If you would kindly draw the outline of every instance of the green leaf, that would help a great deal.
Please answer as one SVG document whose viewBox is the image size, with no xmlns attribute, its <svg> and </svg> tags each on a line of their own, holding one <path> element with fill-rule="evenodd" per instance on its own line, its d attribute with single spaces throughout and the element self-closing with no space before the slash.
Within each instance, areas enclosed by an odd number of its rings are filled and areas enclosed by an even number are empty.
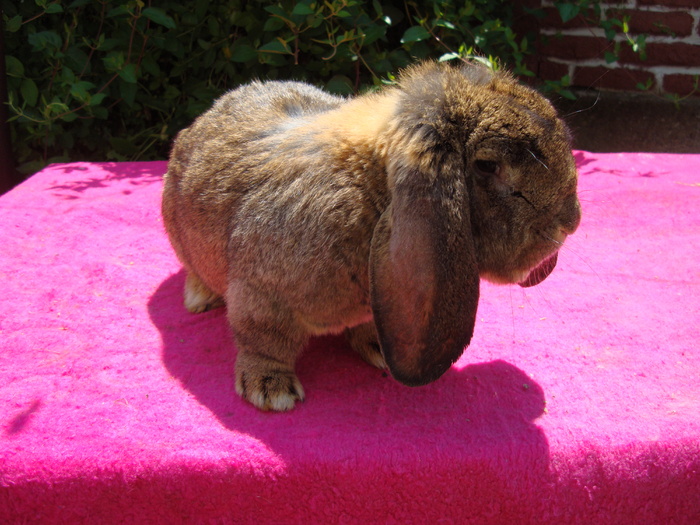
<svg viewBox="0 0 700 525">
<path fill-rule="evenodd" d="M 573 3 L 567 2 L 562 3 L 558 3 L 557 6 L 562 22 L 566 23 L 574 18 L 579 14 L 580 10 L 579 5 Z"/>
<path fill-rule="evenodd" d="M 528 41 L 527 37 L 523 37 L 523 38 L 521 41 L 520 47 L 520 51 L 524 53 L 527 52 L 528 48 Z"/>
<path fill-rule="evenodd" d="M 125 102 L 131 107 L 134 105 L 137 89 L 137 84 L 127 82 L 120 79 L 119 86 L 120 95 Z"/>
<path fill-rule="evenodd" d="M 151 76 L 156 77 L 160 76 L 161 70 L 157 62 L 152 55 L 147 55 L 143 57 L 141 64 L 142 69 L 145 73 Z"/>
<path fill-rule="evenodd" d="M 404 35 L 401 39 L 401 43 L 405 44 L 408 43 L 421 41 L 426 39 L 430 37 L 429 33 L 426 29 L 421 26 L 413 26 L 405 31 Z"/>
<path fill-rule="evenodd" d="M 47 105 L 44 109 L 44 113 L 46 117 L 56 116 L 63 113 L 67 112 L 69 109 L 67 105 L 61 102 L 55 101 Z"/>
<path fill-rule="evenodd" d="M 61 13 L 63 12 L 63 8 L 60 4 L 56 2 L 51 4 L 46 7 L 45 13 L 50 14 Z"/>
<path fill-rule="evenodd" d="M 26 78 L 22 80 L 20 90 L 23 100 L 23 105 L 25 104 L 32 107 L 36 106 L 38 98 L 38 89 L 35 83 L 32 79 Z"/>
<path fill-rule="evenodd" d="M 263 31 L 268 32 L 276 32 L 280 29 L 285 26 L 284 20 L 278 17 L 270 17 L 265 23 L 264 28 L 263 26 Z"/>
<path fill-rule="evenodd" d="M 380 59 L 375 62 L 373 66 L 377 73 L 390 75 L 394 68 L 391 61 L 387 59 Z"/>
<path fill-rule="evenodd" d="M 170 29 L 175 29 L 176 27 L 175 21 L 162 10 L 162 9 L 154 7 L 147 7 L 142 10 L 141 14 L 150 20 L 158 24 Z"/>
<path fill-rule="evenodd" d="M 16 77 L 20 78 L 24 76 L 25 72 L 24 66 L 20 60 L 10 54 L 5 57 L 6 65 L 6 74 L 11 77 Z"/>
<path fill-rule="evenodd" d="M 343 95 L 351 95 L 354 91 L 352 83 L 348 77 L 341 75 L 336 75 L 327 82 L 325 88 L 332 93 Z"/>
<path fill-rule="evenodd" d="M 81 49 L 75 45 L 68 48 L 65 53 L 66 59 L 66 64 L 69 64 L 71 68 L 75 71 L 87 73 L 91 72 L 90 64 L 88 60 L 88 55 Z"/>
<path fill-rule="evenodd" d="M 119 5 L 108 12 L 106 16 L 109 18 L 122 16 L 129 15 L 131 14 L 127 6 L 128 5 Z"/>
<path fill-rule="evenodd" d="M 103 62 L 107 71 L 112 72 L 121 70 L 124 65 L 125 59 L 123 51 L 111 51 L 103 58 Z"/>
<path fill-rule="evenodd" d="M 442 19 L 438 19 L 435 21 L 435 25 L 439 27 L 443 27 L 451 30 L 455 30 L 456 26 L 452 23 L 446 20 Z"/>
<path fill-rule="evenodd" d="M 86 102 L 90 97 L 89 91 L 95 88 L 95 85 L 93 83 L 86 81 L 78 81 L 71 86 L 70 93 L 74 98 L 80 102 Z"/>
<path fill-rule="evenodd" d="M 563 97 L 570 100 L 576 100 L 577 98 L 575 94 L 571 91 L 567 89 L 564 89 L 558 92 Z"/>
<path fill-rule="evenodd" d="M 639 55 L 642 60 L 646 60 L 646 35 L 639 35 L 632 45 L 633 51 Z"/>
<path fill-rule="evenodd" d="M 379 39 L 384 37 L 386 34 L 387 27 L 383 25 L 374 25 L 367 28 L 364 32 L 364 39 L 362 42 L 363 45 L 369 45 L 373 43 Z"/>
<path fill-rule="evenodd" d="M 257 51 L 271 53 L 288 54 L 292 54 L 290 49 L 286 42 L 280 38 L 278 38 L 260 47 Z"/>
<path fill-rule="evenodd" d="M 298 2 L 295 6 L 292 11 L 291 15 L 310 15 L 316 12 L 308 5 L 302 2 Z"/>
<path fill-rule="evenodd" d="M 195 3 L 194 10 L 194 14 L 197 20 L 201 20 L 207 17 L 207 16 L 210 11 L 210 0 L 199 0 Z"/>
<path fill-rule="evenodd" d="M 443 62 L 452 60 L 460 58 L 459 54 L 455 52 L 452 52 L 444 54 L 443 55 L 439 57 L 438 62 Z"/>
<path fill-rule="evenodd" d="M 283 9 L 276 5 L 271 5 L 273 6 L 268 6 L 263 9 L 268 12 L 277 17 L 287 22 L 292 23 L 292 21 L 288 19 L 288 15 Z"/>
<path fill-rule="evenodd" d="M 105 120 L 109 117 L 109 112 L 106 107 L 98 106 L 97 107 L 91 108 L 92 113 L 94 117 L 98 119 Z"/>
<path fill-rule="evenodd" d="M 163 95 L 163 98 L 167 100 L 173 100 L 179 98 L 181 94 L 181 91 L 176 87 L 172 85 L 168 85 Z"/>
<path fill-rule="evenodd" d="M 256 50 L 251 46 L 247 44 L 234 44 L 233 48 L 231 51 L 231 61 L 236 62 L 242 63 L 256 58 L 257 54 Z"/>
<path fill-rule="evenodd" d="M 68 86 L 72 86 L 76 81 L 76 77 L 74 71 L 69 67 L 64 65 L 60 73 L 60 78 L 64 85 Z"/>
<path fill-rule="evenodd" d="M 106 93 L 96 93 L 90 97 L 89 101 L 89 105 L 92 106 L 97 106 L 102 103 L 102 102 L 106 96 Z"/>
<path fill-rule="evenodd" d="M 310 27 L 315 29 L 316 28 L 320 26 L 324 23 L 324 18 L 322 14 L 320 13 L 315 13 L 315 14 L 308 17 L 307 19 L 307 23 Z"/>
<path fill-rule="evenodd" d="M 60 49 L 62 42 L 62 38 L 54 31 L 51 30 L 47 31 L 43 31 L 31 34 L 27 37 L 30 44 L 37 51 L 49 50 L 56 51 Z"/>
<path fill-rule="evenodd" d="M 9 33 L 13 33 L 17 31 L 21 28 L 22 24 L 22 20 L 23 20 L 21 15 L 17 15 L 12 18 L 8 20 L 5 26 L 5 30 Z"/>
<path fill-rule="evenodd" d="M 137 68 L 135 64 L 126 64 L 119 72 L 119 76 L 126 82 L 134 85 L 137 81 Z"/>
<path fill-rule="evenodd" d="M 208 17 L 207 21 L 208 29 L 212 36 L 217 36 L 217 37 L 221 35 L 221 29 L 219 21 L 214 17 Z"/>
</svg>

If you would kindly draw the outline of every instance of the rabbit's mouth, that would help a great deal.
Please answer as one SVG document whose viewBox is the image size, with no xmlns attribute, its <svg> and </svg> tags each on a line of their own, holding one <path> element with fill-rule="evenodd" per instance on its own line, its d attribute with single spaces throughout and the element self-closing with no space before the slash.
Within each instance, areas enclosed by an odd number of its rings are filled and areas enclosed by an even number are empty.
<svg viewBox="0 0 700 525">
<path fill-rule="evenodd" d="M 542 261 L 539 265 L 532 269 L 524 280 L 518 283 L 522 287 L 529 287 L 537 285 L 543 281 L 551 274 L 555 267 L 557 262 L 558 252 L 554 252 L 551 256 Z"/>
</svg>

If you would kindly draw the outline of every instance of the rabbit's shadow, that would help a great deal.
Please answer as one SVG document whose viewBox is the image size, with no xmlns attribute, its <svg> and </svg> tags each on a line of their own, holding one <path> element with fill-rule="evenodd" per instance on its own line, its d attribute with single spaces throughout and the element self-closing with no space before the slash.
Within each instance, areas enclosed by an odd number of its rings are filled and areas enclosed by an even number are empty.
<svg viewBox="0 0 700 525">
<path fill-rule="evenodd" d="M 350 443 L 363 450 L 385 450 L 386 446 L 406 448 L 437 447 L 441 453 L 457 454 L 461 451 L 475 457 L 491 458 L 508 457 L 512 468 L 528 475 L 548 475 L 549 447 L 543 432 L 533 422 L 544 413 L 545 403 L 543 389 L 517 367 L 501 360 L 452 368 L 436 382 L 419 388 L 404 387 L 383 372 L 368 365 L 352 352 L 342 336 L 314 338 L 298 363 L 298 375 L 307 392 L 307 400 L 292 411 L 281 414 L 261 413 L 237 396 L 234 389 L 235 348 L 223 308 L 198 315 L 189 314 L 182 305 L 183 271 L 164 280 L 149 302 L 149 312 L 163 339 L 163 362 L 168 371 L 226 428 L 254 436 L 284 458 L 315 453 L 309 441 L 317 438 L 327 442 Z M 358 453 L 339 447 L 338 455 Z"/>
</svg>

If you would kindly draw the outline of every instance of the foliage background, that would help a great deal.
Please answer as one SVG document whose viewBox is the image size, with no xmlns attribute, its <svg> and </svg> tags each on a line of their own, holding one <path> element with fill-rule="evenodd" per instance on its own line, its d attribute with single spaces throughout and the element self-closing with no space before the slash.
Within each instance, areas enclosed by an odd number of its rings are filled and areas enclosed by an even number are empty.
<svg viewBox="0 0 700 525">
<path fill-rule="evenodd" d="M 143 0 L 2 0 L 11 137 L 19 171 L 30 174 L 51 162 L 75 160 L 141 160 L 166 158 L 173 136 L 207 108 L 221 93 L 253 78 L 307 80 L 339 94 L 351 94 L 390 82 L 395 71 L 418 59 L 456 60 L 477 55 L 495 67 L 502 63 L 522 77 L 533 76 L 526 63 L 537 35 L 515 33 L 514 3 L 508 0 L 479 0 L 454 2 L 449 0 L 322 0 L 293 0 L 248 2 L 239 0 L 200 0 L 190 3 Z M 625 29 L 623 20 L 602 20 L 599 3 L 593 0 L 554 1 L 563 21 L 586 12 L 596 25 L 604 27 L 610 39 Z M 566 77 L 543 88 L 571 98 Z M 525 10 L 532 17 L 544 16 L 539 9 Z M 643 42 L 629 41 L 643 53 Z"/>
</svg>

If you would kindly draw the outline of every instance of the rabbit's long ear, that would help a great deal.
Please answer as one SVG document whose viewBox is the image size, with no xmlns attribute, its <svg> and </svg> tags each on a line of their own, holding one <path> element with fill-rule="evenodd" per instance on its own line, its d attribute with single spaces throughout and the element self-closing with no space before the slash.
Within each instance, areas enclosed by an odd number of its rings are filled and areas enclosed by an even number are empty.
<svg viewBox="0 0 700 525">
<path fill-rule="evenodd" d="M 460 356 L 472 337 L 479 294 L 479 279 L 470 219 L 469 198 L 462 162 L 453 155 L 432 163 L 430 168 L 398 166 L 390 177 L 394 181 L 391 203 L 382 215 L 373 234 L 370 259 L 371 303 L 383 355 L 393 377 L 402 383 L 412 386 L 426 384 L 440 377 Z"/>
</svg>

